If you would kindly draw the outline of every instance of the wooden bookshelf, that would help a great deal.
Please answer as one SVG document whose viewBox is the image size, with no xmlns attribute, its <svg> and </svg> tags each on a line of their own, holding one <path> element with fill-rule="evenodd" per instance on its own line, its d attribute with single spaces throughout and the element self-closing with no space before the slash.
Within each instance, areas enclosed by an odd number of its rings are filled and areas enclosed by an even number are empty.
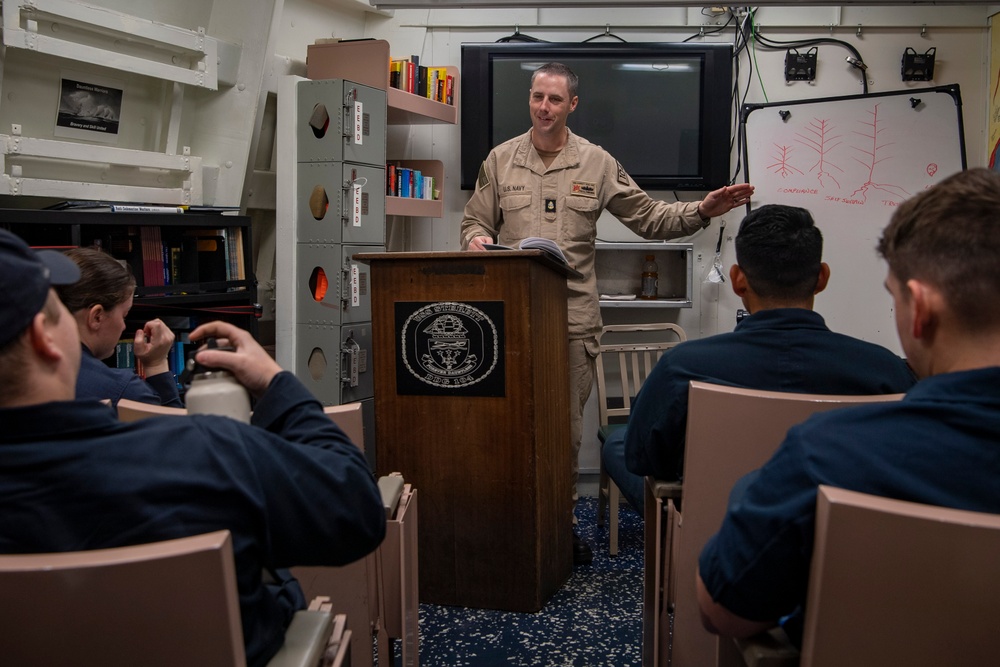
<svg viewBox="0 0 1000 667">
<path fill-rule="evenodd" d="M 387 88 L 387 123 L 396 125 L 432 124 L 437 123 L 456 124 L 458 119 L 457 90 L 455 94 L 456 104 L 448 105 L 395 88 Z M 447 70 L 455 77 L 457 87 L 457 68 L 448 65 Z"/>
<path fill-rule="evenodd" d="M 387 91 L 388 123 L 398 125 L 443 123 L 456 125 L 458 118 L 459 84 L 458 69 L 453 66 L 446 67 L 449 74 L 454 77 L 453 105 L 446 104 L 389 86 L 390 45 L 386 40 L 358 40 L 314 44 L 307 46 L 307 77 L 311 79 L 344 79 Z"/>
<path fill-rule="evenodd" d="M 441 187 L 441 196 L 436 200 L 432 200 L 386 196 L 386 215 L 395 215 L 417 217 L 442 217 L 444 209 L 443 204 L 444 192 Z M 443 163 L 437 160 L 389 160 L 389 162 L 404 167 L 420 170 L 424 175 L 433 177 L 437 183 L 443 185 L 444 170 Z"/>
<path fill-rule="evenodd" d="M 457 67 L 446 67 L 449 74 L 454 77 L 453 105 L 445 104 L 389 86 L 390 45 L 386 40 L 358 40 L 313 44 L 307 48 L 307 76 L 311 79 L 343 79 L 385 90 L 387 94 L 387 124 L 394 125 L 456 124 L 458 120 L 459 91 L 460 87 Z M 437 200 L 424 200 L 386 196 L 386 215 L 395 215 L 417 217 L 444 217 L 444 188 L 440 187 L 442 197 Z M 445 173 L 441 160 L 388 160 L 432 175 L 443 186 Z"/>
</svg>

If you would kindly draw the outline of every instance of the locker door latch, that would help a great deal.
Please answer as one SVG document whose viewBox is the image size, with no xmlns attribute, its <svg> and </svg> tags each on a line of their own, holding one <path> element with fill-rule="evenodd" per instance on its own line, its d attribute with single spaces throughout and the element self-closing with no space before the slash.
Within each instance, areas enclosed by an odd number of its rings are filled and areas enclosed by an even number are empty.
<svg viewBox="0 0 1000 667">
<path fill-rule="evenodd" d="M 349 336 L 344 342 L 341 350 L 342 358 L 342 364 L 341 383 L 349 387 L 357 387 L 359 383 L 359 374 L 361 351 L 360 345 Z"/>
<path fill-rule="evenodd" d="M 367 213 L 367 197 L 363 194 L 362 190 L 369 180 L 365 177 L 358 177 L 356 169 L 351 169 L 350 179 L 344 181 L 342 188 L 343 192 L 341 210 L 341 219 L 343 224 L 355 227 L 362 227 L 362 216 Z"/>
</svg>

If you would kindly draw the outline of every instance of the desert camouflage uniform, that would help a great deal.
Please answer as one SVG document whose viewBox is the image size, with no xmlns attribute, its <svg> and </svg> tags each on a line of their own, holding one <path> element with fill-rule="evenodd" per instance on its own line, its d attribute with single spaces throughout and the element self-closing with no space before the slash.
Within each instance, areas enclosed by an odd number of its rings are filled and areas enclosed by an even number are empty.
<svg viewBox="0 0 1000 667">
<path fill-rule="evenodd" d="M 475 191 L 465 209 L 461 230 L 462 248 L 467 249 L 471 239 L 480 236 L 491 236 L 497 243 L 514 247 L 525 237 L 543 237 L 555 241 L 563 251 L 569 263 L 582 277 L 569 279 L 568 317 L 570 346 L 571 420 L 574 491 L 578 477 L 578 456 L 582 434 L 582 413 L 594 382 L 594 365 L 602 323 L 594 270 L 597 221 L 605 208 L 636 234 L 649 239 L 669 239 L 692 234 L 709 225 L 698 215 L 697 202 L 671 203 L 654 200 L 638 187 L 617 161 L 604 150 L 568 130 L 567 144 L 547 169 L 532 144 L 530 131 L 495 147 L 480 168 Z"/>
</svg>

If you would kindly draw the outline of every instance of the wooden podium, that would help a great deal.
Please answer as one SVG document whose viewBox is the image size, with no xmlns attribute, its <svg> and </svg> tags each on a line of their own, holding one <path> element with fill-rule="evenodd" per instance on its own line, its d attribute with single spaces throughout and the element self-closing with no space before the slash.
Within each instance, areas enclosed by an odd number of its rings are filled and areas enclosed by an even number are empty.
<svg viewBox="0 0 1000 667">
<path fill-rule="evenodd" d="M 524 612 L 537 612 L 568 577 L 572 569 L 569 398 L 567 359 L 567 275 L 575 272 L 536 249 L 528 251 L 364 253 L 354 258 L 371 264 L 373 351 L 375 375 L 376 462 L 380 475 L 397 470 L 420 492 L 422 509 L 418 533 L 420 602 Z"/>
</svg>

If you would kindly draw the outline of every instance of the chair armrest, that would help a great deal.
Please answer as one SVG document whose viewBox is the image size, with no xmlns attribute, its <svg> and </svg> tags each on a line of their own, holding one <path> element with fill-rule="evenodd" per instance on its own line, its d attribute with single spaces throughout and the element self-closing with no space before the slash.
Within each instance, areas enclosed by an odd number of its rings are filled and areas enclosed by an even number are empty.
<svg viewBox="0 0 1000 667">
<path fill-rule="evenodd" d="M 669 498 L 676 499 L 682 497 L 683 485 L 679 482 L 673 482 L 651 479 L 651 489 L 652 493 L 655 498 Z"/>
<path fill-rule="evenodd" d="M 334 614 L 328 611 L 301 610 L 296 612 L 285 634 L 285 642 L 272 659 L 268 662 L 267 667 L 313 667 L 319 664 L 327 647 L 333 627 Z"/>
<path fill-rule="evenodd" d="M 403 477 L 398 473 L 393 473 L 389 475 L 379 478 L 377 484 L 382 497 L 383 505 L 386 511 L 386 516 L 390 519 L 394 516 L 401 496 L 404 484 Z"/>
<path fill-rule="evenodd" d="M 800 663 L 800 652 L 791 642 L 785 633 L 780 627 L 776 627 L 748 638 L 728 640 L 722 637 L 721 642 L 733 641 L 736 649 L 742 656 L 743 664 L 747 667 L 798 667 Z"/>
</svg>

